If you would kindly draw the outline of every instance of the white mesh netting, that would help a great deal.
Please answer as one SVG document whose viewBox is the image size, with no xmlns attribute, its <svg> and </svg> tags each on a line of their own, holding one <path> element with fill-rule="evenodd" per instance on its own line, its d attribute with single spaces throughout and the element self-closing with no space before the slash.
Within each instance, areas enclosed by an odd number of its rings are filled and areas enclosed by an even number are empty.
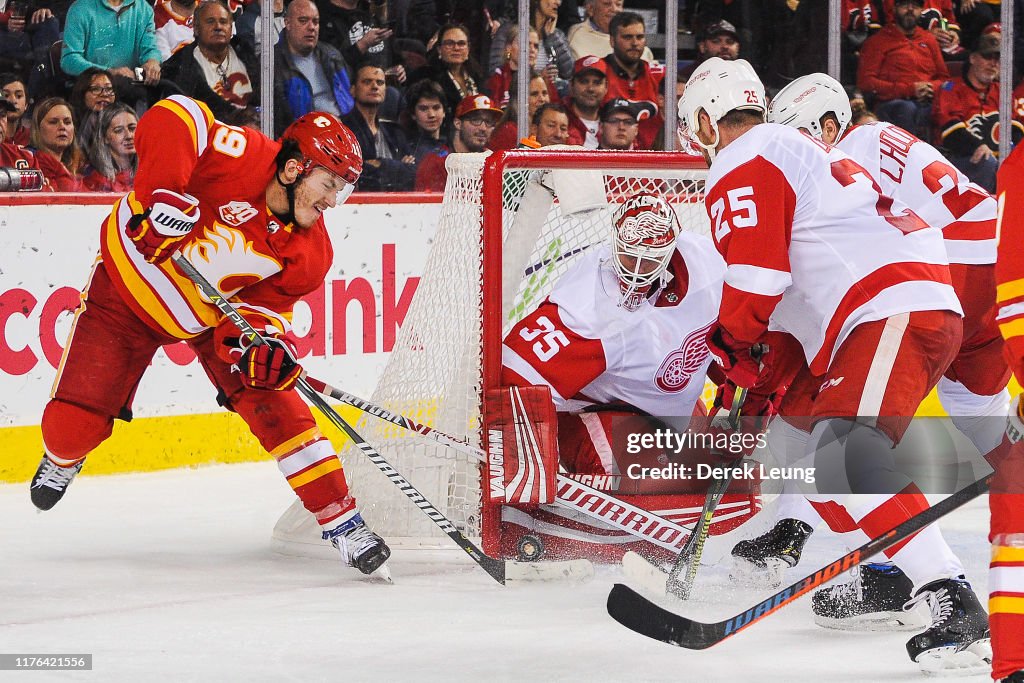
<svg viewBox="0 0 1024 683">
<path fill-rule="evenodd" d="M 612 212 L 625 197 L 642 190 L 661 192 L 676 211 L 684 230 L 709 234 L 709 225 L 701 200 L 706 170 L 663 153 L 620 153 L 613 157 L 625 170 L 602 170 L 602 153 L 590 151 L 543 154 L 552 165 L 542 169 L 516 168 L 514 158 L 494 171 L 502 173 L 501 197 L 484 196 L 482 175 L 487 155 L 453 154 L 447 158 L 448 177 L 439 224 L 423 274 L 393 350 L 371 401 L 479 447 L 483 380 L 484 329 L 485 301 L 499 300 L 485 295 L 494 287 L 503 292 L 502 333 L 541 301 L 580 254 L 610 238 Z M 453 450 L 366 414 L 355 424 L 357 431 L 469 537 L 480 537 L 481 499 L 478 462 Z M 346 448 L 341 455 L 350 486 L 370 527 L 396 545 L 450 546 L 443 533 L 355 448 Z M 501 201 L 502 281 L 490 275 L 496 268 L 484 266 L 484 207 Z M 275 527 L 275 540 L 318 542 L 319 532 L 312 517 L 296 503 Z"/>
</svg>

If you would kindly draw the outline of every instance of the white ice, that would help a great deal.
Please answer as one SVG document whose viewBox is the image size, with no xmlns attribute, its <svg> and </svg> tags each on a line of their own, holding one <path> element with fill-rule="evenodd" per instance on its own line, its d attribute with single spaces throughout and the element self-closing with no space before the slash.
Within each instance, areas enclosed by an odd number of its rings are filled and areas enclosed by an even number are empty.
<svg viewBox="0 0 1024 683">
<path fill-rule="evenodd" d="M 827 683 L 926 680 L 903 650 L 908 633 L 863 634 L 826 631 L 812 624 L 808 595 L 711 650 L 691 652 L 646 639 L 619 626 L 604 612 L 607 591 L 622 575 L 616 567 L 601 567 L 595 580 L 579 587 L 559 584 L 501 587 L 472 564 L 420 561 L 398 550 L 390 563 L 396 585 L 372 583 L 333 560 L 281 556 L 270 550 L 270 531 L 292 495 L 271 462 L 134 475 L 78 478 L 62 502 L 48 513 L 37 513 L 29 501 L 27 485 L 0 485 L 0 653 L 93 653 L 93 672 L 0 673 L 2 681 L 85 680 L 108 681 L 453 681 L 810 681 Z M 981 499 L 943 521 L 944 534 L 965 563 L 978 594 L 986 600 L 987 504 Z M 718 620 L 753 602 L 754 593 L 706 594 L 708 599 L 677 610 L 705 620 Z M 803 562 L 786 576 L 792 582 L 842 553 L 839 543 L 820 530 L 808 544 Z"/>
</svg>

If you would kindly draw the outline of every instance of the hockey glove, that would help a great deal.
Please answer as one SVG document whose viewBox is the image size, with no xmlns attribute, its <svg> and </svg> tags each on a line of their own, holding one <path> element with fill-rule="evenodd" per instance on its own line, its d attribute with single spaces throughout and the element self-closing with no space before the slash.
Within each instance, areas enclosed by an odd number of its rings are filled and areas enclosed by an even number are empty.
<svg viewBox="0 0 1024 683">
<path fill-rule="evenodd" d="M 753 387 L 761 373 L 761 359 L 754 358 L 751 352 L 752 344 L 738 340 L 717 323 L 711 329 L 707 338 L 707 344 L 709 351 L 715 358 L 724 371 L 728 380 L 737 386 L 748 388 Z"/>
<path fill-rule="evenodd" d="M 748 392 L 744 399 L 738 424 L 732 424 L 729 413 L 733 403 L 736 385 L 728 381 L 718 388 L 712 410 L 717 410 L 708 427 L 708 433 L 712 434 L 713 442 L 712 454 L 721 459 L 728 461 L 750 456 L 757 447 L 763 443 L 763 437 L 768 421 L 777 413 L 782 394 L 774 393 L 770 395 Z"/>
<path fill-rule="evenodd" d="M 135 243 L 136 248 L 144 257 L 147 262 L 159 264 L 166 260 L 173 253 L 176 244 L 189 234 L 200 218 L 197 198 L 187 194 L 181 194 L 168 190 L 157 189 L 151 194 L 152 206 L 140 214 L 135 214 L 129 219 L 126 231 L 127 236 Z"/>
<path fill-rule="evenodd" d="M 265 336 L 266 345 L 250 345 L 242 349 L 237 365 L 239 369 L 242 383 L 247 387 L 255 389 L 281 391 L 290 389 L 303 371 L 295 359 L 296 349 L 292 342 L 281 336 Z"/>
</svg>

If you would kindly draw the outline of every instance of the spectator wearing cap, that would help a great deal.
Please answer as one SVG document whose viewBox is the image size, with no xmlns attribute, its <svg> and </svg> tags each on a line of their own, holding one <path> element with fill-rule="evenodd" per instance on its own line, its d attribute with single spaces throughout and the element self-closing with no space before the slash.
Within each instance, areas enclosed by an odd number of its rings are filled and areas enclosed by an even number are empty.
<svg viewBox="0 0 1024 683">
<path fill-rule="evenodd" d="M 724 60 L 731 61 L 739 58 L 741 47 L 739 35 L 734 26 L 729 21 L 722 20 L 710 24 L 706 26 L 697 45 L 698 59 L 680 72 L 687 79 L 692 75 L 704 60 L 713 57 L 718 57 Z"/>
<path fill-rule="evenodd" d="M 999 104 L 1000 36 L 989 34 L 981 37 L 976 48 L 969 56 L 967 69 L 963 76 L 945 82 L 937 89 L 933 112 L 936 145 L 942 148 L 950 162 L 976 183 L 990 192 L 994 192 L 997 171 Z M 1012 140 L 1016 142 L 1024 131 L 1024 127 L 1016 118 L 1012 123 Z"/>
<path fill-rule="evenodd" d="M 583 22 L 575 25 L 569 30 L 568 37 L 573 59 L 578 59 L 586 55 L 605 56 L 611 52 L 610 23 L 613 17 L 623 11 L 623 0 L 586 0 L 585 9 L 587 19 Z M 648 62 L 655 62 L 653 55 L 649 48 L 645 47 L 641 58 Z"/>
<path fill-rule="evenodd" d="M 663 125 L 663 120 L 658 102 L 665 69 L 659 65 L 646 62 L 641 58 L 646 46 L 645 26 L 642 16 L 632 12 L 621 12 L 612 19 L 610 24 L 612 53 L 604 58 L 607 68 L 608 91 L 605 100 L 624 99 L 636 105 L 640 126 L 637 145 L 639 149 L 653 149 L 654 141 Z"/>
<path fill-rule="evenodd" d="M 874 110 L 881 120 L 892 122 L 926 140 L 930 131 L 931 106 L 935 89 L 950 77 L 939 44 L 933 35 L 918 25 L 924 0 L 896 0 L 894 11 L 895 20 L 866 40 L 861 50 L 857 86 L 866 97 L 874 97 L 875 103 Z"/>
<path fill-rule="evenodd" d="M 599 144 L 598 149 L 619 150 L 630 150 L 639 149 L 636 143 L 639 127 L 637 107 L 632 103 L 623 99 L 614 99 L 605 103 L 600 110 L 600 120 L 598 136 Z"/>
<path fill-rule="evenodd" d="M 598 130 L 600 121 L 599 112 L 601 104 L 605 99 L 608 88 L 606 73 L 607 67 L 605 60 L 589 55 L 576 61 L 570 87 L 570 96 L 564 101 L 569 122 L 569 135 L 568 144 L 578 145 L 590 149 L 598 149 Z"/>
<path fill-rule="evenodd" d="M 357 70 L 351 92 L 356 106 L 340 120 L 352 131 L 358 141 L 363 155 L 364 168 L 356 186 L 356 191 L 408 191 L 413 189 L 416 172 L 416 162 L 399 124 L 379 118 L 379 110 L 385 99 L 386 86 L 384 69 L 367 62 Z"/>
<path fill-rule="evenodd" d="M 449 148 L 454 152 L 463 153 L 481 153 L 485 150 L 502 111 L 494 106 L 493 101 L 488 96 L 480 94 L 466 97 L 460 102 L 455 111 L 454 130 Z M 417 169 L 415 187 L 416 191 L 443 192 L 447 181 L 447 170 L 444 163 L 449 153 L 447 149 L 429 154 L 423 158 Z"/>
</svg>

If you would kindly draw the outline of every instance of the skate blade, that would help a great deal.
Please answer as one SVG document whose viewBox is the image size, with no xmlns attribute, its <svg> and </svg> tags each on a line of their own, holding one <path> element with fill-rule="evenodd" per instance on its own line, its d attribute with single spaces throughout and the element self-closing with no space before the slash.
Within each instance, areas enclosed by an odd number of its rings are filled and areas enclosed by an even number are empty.
<svg viewBox="0 0 1024 683">
<path fill-rule="evenodd" d="M 393 578 L 387 563 L 384 563 L 368 576 L 372 579 L 375 579 L 379 582 L 390 584 L 394 584 Z"/>
<path fill-rule="evenodd" d="M 734 556 L 732 566 L 730 570 L 730 579 L 735 582 L 746 587 L 759 588 L 779 588 L 782 584 L 784 571 L 790 566 L 779 558 L 765 558 L 766 567 L 762 567 L 744 558 Z"/>
<path fill-rule="evenodd" d="M 959 650 L 954 646 L 931 649 L 918 656 L 917 662 L 922 672 L 931 677 L 956 677 L 989 674 L 991 670 L 992 653 L 990 640 L 986 638 L 974 642 L 966 648 Z"/>
<path fill-rule="evenodd" d="M 891 612 L 879 612 L 844 618 L 836 618 L 814 615 L 814 623 L 823 628 L 834 630 L 869 632 L 906 631 L 918 631 L 927 626 L 918 614 L 910 612 L 895 611 Z"/>
</svg>

